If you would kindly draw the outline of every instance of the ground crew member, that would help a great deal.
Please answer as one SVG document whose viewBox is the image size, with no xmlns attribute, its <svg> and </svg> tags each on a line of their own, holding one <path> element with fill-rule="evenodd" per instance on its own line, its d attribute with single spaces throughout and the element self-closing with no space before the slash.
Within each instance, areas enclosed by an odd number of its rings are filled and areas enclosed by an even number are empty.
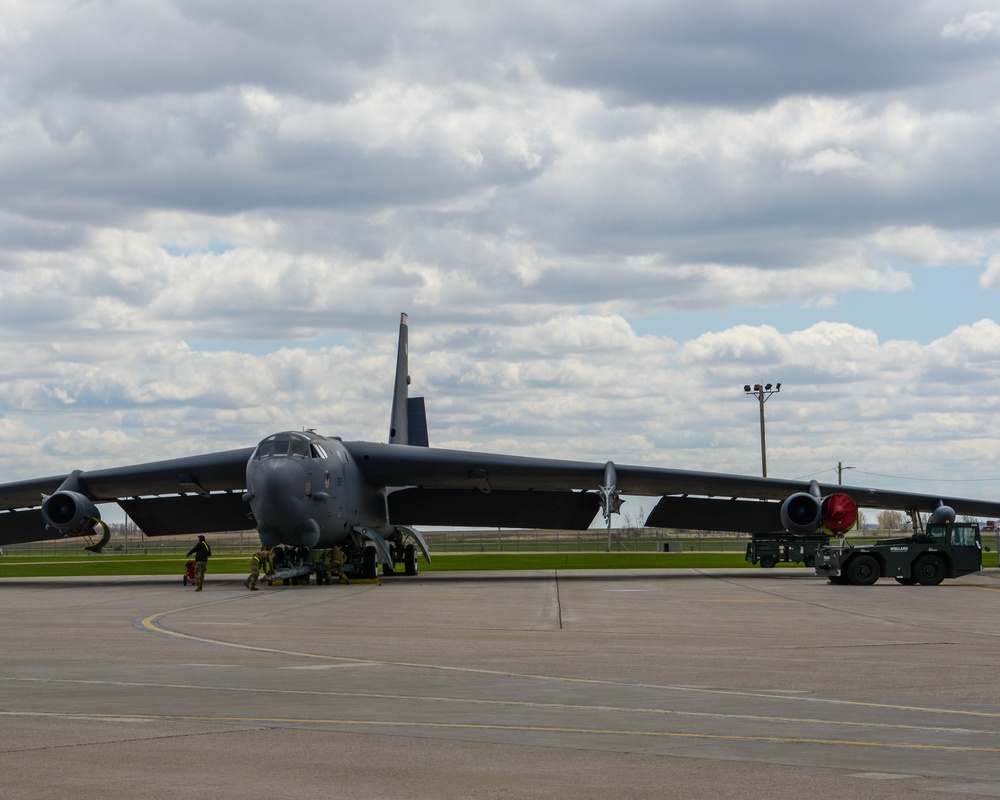
<svg viewBox="0 0 1000 800">
<path fill-rule="evenodd" d="M 211 549 L 206 540 L 204 535 L 198 535 L 198 543 L 185 555 L 189 556 L 194 555 L 194 559 L 195 563 L 194 568 L 195 575 L 196 591 L 202 591 L 207 564 L 208 559 L 211 555 Z"/>
<path fill-rule="evenodd" d="M 263 548 L 251 557 L 251 571 L 249 576 L 244 582 L 245 587 L 253 591 L 258 590 L 256 584 L 262 570 L 266 574 L 270 569 L 270 553 Z"/>
<path fill-rule="evenodd" d="M 318 548 L 313 551 L 314 562 L 315 562 L 317 573 L 317 583 L 324 581 L 329 585 L 332 581 L 332 577 L 330 565 L 330 560 L 328 552 L 322 548 Z"/>
<path fill-rule="evenodd" d="M 343 566 L 346 561 L 346 557 L 344 553 L 338 546 L 334 545 L 330 551 L 330 567 L 337 572 L 340 582 L 346 584 L 350 583 L 346 575 L 343 570 Z"/>
</svg>

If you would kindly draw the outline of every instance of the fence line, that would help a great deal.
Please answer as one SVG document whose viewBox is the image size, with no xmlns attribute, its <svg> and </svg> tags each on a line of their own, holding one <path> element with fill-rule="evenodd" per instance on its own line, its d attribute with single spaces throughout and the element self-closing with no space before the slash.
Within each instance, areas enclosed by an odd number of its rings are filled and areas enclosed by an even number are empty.
<svg viewBox="0 0 1000 800">
<path fill-rule="evenodd" d="M 608 550 L 608 533 L 606 529 L 592 529 L 585 531 L 505 530 L 429 531 L 423 533 L 432 554 L 519 553 L 550 552 L 604 552 Z M 664 543 L 680 543 L 681 552 L 744 552 L 750 540 L 749 534 L 681 531 L 662 529 L 622 528 L 611 530 L 611 551 L 616 552 L 657 552 L 665 550 Z M 196 536 L 147 537 L 131 526 L 112 526 L 112 537 L 103 555 L 148 554 L 183 555 L 198 541 Z M 7 555 L 65 555 L 81 553 L 85 540 L 73 538 L 3 546 L 2 552 Z M 215 554 L 250 554 L 260 548 L 260 541 L 255 531 L 208 534 L 208 539 Z M 889 536 L 900 536 L 902 532 L 868 531 L 864 533 L 853 532 L 846 538 L 849 543 L 864 544 Z"/>
</svg>

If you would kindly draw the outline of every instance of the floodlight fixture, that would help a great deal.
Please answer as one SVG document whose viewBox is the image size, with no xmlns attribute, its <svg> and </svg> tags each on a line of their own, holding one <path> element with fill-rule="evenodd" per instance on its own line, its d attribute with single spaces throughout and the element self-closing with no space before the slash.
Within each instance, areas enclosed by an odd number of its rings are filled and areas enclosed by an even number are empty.
<svg viewBox="0 0 1000 800">
<path fill-rule="evenodd" d="M 766 385 L 759 383 L 753 385 L 752 392 L 749 384 L 744 384 L 744 392 L 749 395 L 753 395 L 758 399 L 760 424 L 761 450 L 762 475 L 767 478 L 766 451 L 766 440 L 765 425 L 764 404 L 769 397 L 773 394 L 780 391 L 781 383 L 774 384 L 768 383 Z"/>
</svg>

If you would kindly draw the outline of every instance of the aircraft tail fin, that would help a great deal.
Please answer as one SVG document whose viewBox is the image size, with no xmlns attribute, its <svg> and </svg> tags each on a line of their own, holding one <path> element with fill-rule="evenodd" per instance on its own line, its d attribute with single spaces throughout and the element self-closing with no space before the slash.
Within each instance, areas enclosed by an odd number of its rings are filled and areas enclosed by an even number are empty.
<svg viewBox="0 0 1000 800">
<path fill-rule="evenodd" d="M 410 378 L 408 371 L 408 316 L 402 312 L 400 319 L 399 335 L 393 397 L 390 422 L 389 444 L 406 444 L 425 447 L 429 445 L 424 401 L 423 397 L 409 398 L 408 393 Z"/>
<path fill-rule="evenodd" d="M 408 398 L 407 404 L 408 414 L 408 444 L 415 446 L 429 447 L 429 442 L 424 397 Z"/>
</svg>

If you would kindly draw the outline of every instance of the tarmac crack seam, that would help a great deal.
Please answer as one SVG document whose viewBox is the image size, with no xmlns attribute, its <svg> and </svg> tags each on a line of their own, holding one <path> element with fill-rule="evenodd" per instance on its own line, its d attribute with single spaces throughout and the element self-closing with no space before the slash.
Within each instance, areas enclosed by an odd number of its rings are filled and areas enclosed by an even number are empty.
<svg viewBox="0 0 1000 800">
<path fill-rule="evenodd" d="M 857 741 L 832 739 L 730 734 L 692 733 L 550 726 L 482 724 L 478 723 L 393 721 L 387 720 L 319 719 L 252 717 L 217 717 L 198 715 L 67 714 L 59 712 L 0 712 L 0 716 L 31 716 L 61 718 L 73 717 L 91 719 L 226 723 L 252 723 L 264 726 L 275 725 L 312 726 L 321 725 L 355 727 L 442 730 L 472 730 L 529 733 L 570 734 L 643 738 L 673 739 L 817 745 L 952 752 L 1000 753 L 1000 748 L 894 742 Z"/>
<path fill-rule="evenodd" d="M 1000 717 L 998 713 L 961 709 L 947 709 L 797 695 L 784 695 L 771 692 L 718 689 L 672 685 L 643 684 L 608 680 L 552 676 L 468 667 L 462 667 L 339 656 L 281 649 L 208 638 L 171 630 L 160 624 L 160 620 L 169 615 L 213 604 L 209 603 L 160 612 L 134 621 L 135 626 L 167 637 L 250 652 L 290 656 L 298 658 L 444 672 L 591 685 L 638 687 L 668 691 L 756 698 L 826 704 L 877 709 L 919 711 L 925 713 L 951 714 L 992 718 Z M 223 603 L 246 599 L 248 595 L 215 602 Z"/>
<path fill-rule="evenodd" d="M 558 621 L 558 625 L 559 631 L 563 629 L 562 611 L 561 604 L 560 586 L 558 570 L 554 570 L 554 578 L 556 594 L 556 602 Z"/>
<path fill-rule="evenodd" d="M 43 746 L 0 750 L 0 754 L 6 755 L 25 753 L 37 753 L 78 748 L 92 748 L 96 746 L 109 746 L 130 744 L 140 741 L 158 741 L 207 736 L 216 736 L 221 733 L 232 734 L 249 732 L 253 730 L 268 730 L 269 726 L 261 725 L 254 728 L 241 725 L 228 730 L 218 731 L 196 731 L 185 733 L 176 733 L 107 740 L 45 745 Z M 47 718 L 74 719 L 90 721 L 94 720 L 112 722 L 132 721 L 139 722 L 145 721 L 154 722 L 162 721 L 150 716 L 109 715 L 101 716 L 90 714 L 69 714 L 57 712 L 0 712 L 0 716 L 31 716 Z"/>
<path fill-rule="evenodd" d="M 925 620 L 918 622 L 913 622 L 878 615 L 874 613 L 857 610 L 849 610 L 842 607 L 826 603 L 790 597 L 774 590 L 769 590 L 762 587 L 749 585 L 731 577 L 714 574 L 696 568 L 694 572 L 717 581 L 791 602 L 798 603 L 833 612 L 859 617 L 863 619 L 880 621 L 911 628 L 924 629 L 928 627 Z M 955 589 L 968 589 L 998 593 L 1000 588 L 952 584 L 936 588 Z M 985 635 L 997 638 L 1000 634 L 985 630 L 975 632 L 975 635 Z M 842 590 L 848 587 L 835 587 Z M 948 632 L 953 632 L 951 628 L 947 628 Z M 949 641 L 943 644 L 954 644 Z"/>
<path fill-rule="evenodd" d="M 510 707 L 557 711 L 581 711 L 734 720 L 796 724 L 810 724 L 892 730 L 942 733 L 948 734 L 997 736 L 1000 731 L 939 726 L 873 722 L 869 720 L 833 720 L 804 717 L 787 717 L 640 707 L 541 702 L 528 700 L 493 700 L 482 698 L 467 698 L 432 695 L 415 695 L 327 690 L 278 689 L 272 688 L 183 684 L 86 679 L 13 677 L 3 676 L 0 681 L 31 683 L 88 685 L 139 688 L 242 693 L 276 695 L 379 700 Z M 0 711 L 0 715 L 6 714 L 31 713 L 26 712 Z M 71 716 L 90 716 L 77 713 Z"/>
</svg>

